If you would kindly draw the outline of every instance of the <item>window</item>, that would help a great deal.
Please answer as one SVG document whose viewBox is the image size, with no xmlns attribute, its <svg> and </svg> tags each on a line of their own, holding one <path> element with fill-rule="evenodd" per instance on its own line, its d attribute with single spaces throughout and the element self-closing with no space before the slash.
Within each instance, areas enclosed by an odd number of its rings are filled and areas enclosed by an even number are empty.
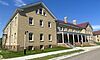
<svg viewBox="0 0 100 60">
<path fill-rule="evenodd" d="M 49 48 L 52 48 L 52 45 L 49 45 Z"/>
<path fill-rule="evenodd" d="M 33 25 L 33 18 L 31 17 L 29 17 L 29 24 L 32 25 Z"/>
<path fill-rule="evenodd" d="M 34 50 L 34 47 L 32 46 L 28 46 L 28 50 Z"/>
<path fill-rule="evenodd" d="M 39 14 L 38 11 L 39 10 L 36 10 L 36 14 Z"/>
<path fill-rule="evenodd" d="M 44 38 L 43 34 L 40 34 L 40 40 L 43 41 L 44 39 Z"/>
<path fill-rule="evenodd" d="M 29 41 L 33 41 L 33 33 L 29 33 Z"/>
<path fill-rule="evenodd" d="M 99 38 L 98 41 L 99 43 Z"/>
<path fill-rule="evenodd" d="M 42 45 L 40 45 L 40 49 L 43 50 L 44 48 L 44 46 Z"/>
<path fill-rule="evenodd" d="M 43 15 L 46 16 L 47 16 L 45 11 L 44 13 L 43 11 Z"/>
<path fill-rule="evenodd" d="M 51 22 L 48 22 L 48 27 L 51 28 Z"/>
<path fill-rule="evenodd" d="M 40 20 L 40 27 L 43 27 L 43 20 Z"/>
<path fill-rule="evenodd" d="M 39 9 L 39 14 L 42 14 L 42 9 Z"/>
<path fill-rule="evenodd" d="M 53 40 L 52 39 L 52 38 L 51 34 L 48 35 L 49 41 Z"/>
<path fill-rule="evenodd" d="M 67 31 L 67 28 L 64 28 L 64 31 Z"/>
<path fill-rule="evenodd" d="M 60 27 L 60 31 L 63 31 L 63 27 Z"/>
<path fill-rule="evenodd" d="M 14 33 L 14 39 L 16 39 L 16 33 Z"/>
</svg>

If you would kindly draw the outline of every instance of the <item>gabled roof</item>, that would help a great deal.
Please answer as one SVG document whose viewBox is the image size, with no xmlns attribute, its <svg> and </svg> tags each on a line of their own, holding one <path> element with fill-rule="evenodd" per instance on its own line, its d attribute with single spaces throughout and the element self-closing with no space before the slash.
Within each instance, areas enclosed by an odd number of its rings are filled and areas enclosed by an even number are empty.
<svg viewBox="0 0 100 60">
<path fill-rule="evenodd" d="M 74 23 L 68 23 L 70 22 L 65 23 L 65 22 L 61 20 L 57 20 L 57 23 L 61 24 L 59 25 L 69 26 L 75 28 L 77 28 L 82 29 L 82 28 L 78 26 L 73 24 Z"/>
<path fill-rule="evenodd" d="M 78 24 L 76 25 L 82 28 L 86 29 L 88 25 L 92 28 L 93 31 L 93 29 L 89 22 L 85 22 L 85 23 Z"/>
<path fill-rule="evenodd" d="M 35 6 L 40 4 L 41 5 L 50 13 L 53 18 L 57 19 L 54 15 L 50 9 L 48 9 L 48 8 L 43 2 L 39 1 L 39 2 L 28 4 L 24 6 L 18 8 L 23 9 L 30 7 Z"/>
<path fill-rule="evenodd" d="M 96 35 L 100 35 L 100 30 L 96 31 L 94 31 L 93 34 Z"/>
<path fill-rule="evenodd" d="M 86 22 L 84 23 L 78 24 L 76 25 L 82 28 L 86 28 L 89 23 L 90 22 Z"/>
<path fill-rule="evenodd" d="M 15 15 L 20 11 L 23 11 L 24 8 L 29 8 L 27 7 L 35 6 L 41 4 L 51 15 L 51 16 L 55 18 L 56 21 L 57 19 L 54 15 L 47 7 L 44 3 L 39 1 L 40 2 L 32 3 L 34 4 L 29 4 L 24 6 L 18 7 L 14 12 L 7 24 L 4 28 L 3 31 L 5 29 L 12 20 Z"/>
</svg>

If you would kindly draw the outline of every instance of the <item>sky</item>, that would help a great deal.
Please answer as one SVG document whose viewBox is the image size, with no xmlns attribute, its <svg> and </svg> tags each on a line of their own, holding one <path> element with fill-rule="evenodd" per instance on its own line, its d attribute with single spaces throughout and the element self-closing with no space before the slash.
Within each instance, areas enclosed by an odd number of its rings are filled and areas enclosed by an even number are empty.
<svg viewBox="0 0 100 60">
<path fill-rule="evenodd" d="M 21 6 L 25 5 L 39 1 L 43 1 L 45 4 L 53 13 L 57 18 L 57 19 L 62 20 L 63 20 L 63 19 L 66 15 L 68 18 L 68 22 L 72 22 L 74 19 L 77 20 L 77 24 L 85 22 L 89 22 L 92 26 L 95 32 L 95 30 L 100 30 L 100 0 L 0 0 L 0 37 L 2 37 L 2 31 L 5 26 L 9 20 L 13 13 L 15 9 Z"/>
</svg>

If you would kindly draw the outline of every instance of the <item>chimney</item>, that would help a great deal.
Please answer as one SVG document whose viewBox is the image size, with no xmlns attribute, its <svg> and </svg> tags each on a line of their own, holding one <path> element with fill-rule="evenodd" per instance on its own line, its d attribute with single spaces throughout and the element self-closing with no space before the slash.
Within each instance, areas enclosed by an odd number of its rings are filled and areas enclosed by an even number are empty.
<svg viewBox="0 0 100 60">
<path fill-rule="evenodd" d="M 77 20 L 73 20 L 73 24 L 76 25 L 77 24 Z"/>
<path fill-rule="evenodd" d="M 67 17 L 64 17 L 64 23 L 67 23 Z"/>
</svg>

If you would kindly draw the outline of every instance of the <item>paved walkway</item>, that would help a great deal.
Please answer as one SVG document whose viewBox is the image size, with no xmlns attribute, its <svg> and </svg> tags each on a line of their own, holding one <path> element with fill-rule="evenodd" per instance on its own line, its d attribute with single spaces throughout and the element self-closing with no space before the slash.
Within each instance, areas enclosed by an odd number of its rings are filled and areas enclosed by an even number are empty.
<svg viewBox="0 0 100 60">
<path fill-rule="evenodd" d="M 71 49 L 63 50 L 51 52 L 38 54 L 31 55 L 20 57 L 13 58 L 7 59 L 2 59 L 5 60 L 26 60 L 36 58 L 42 57 L 50 55 L 57 54 L 61 53 L 68 52 L 81 49 L 85 50 L 85 51 L 71 55 L 68 55 L 64 57 L 63 56 L 54 58 L 50 60 L 54 60 L 57 59 L 58 60 L 60 58 L 64 58 L 68 56 L 70 57 L 76 55 L 90 51 L 95 49 L 100 48 L 100 46 L 93 46 L 91 47 L 78 47 Z"/>
<path fill-rule="evenodd" d="M 72 57 L 64 59 L 62 60 L 100 60 L 100 48 L 95 50 L 94 50 L 83 54 Z"/>
<path fill-rule="evenodd" d="M 62 59 L 65 59 L 66 60 L 67 58 L 72 57 L 72 56 L 79 55 L 79 54 L 82 54 L 100 48 L 100 46 L 91 46 L 91 47 L 76 47 L 77 49 L 82 49 L 86 51 L 78 52 L 78 53 L 70 54 L 70 55 L 64 55 L 64 56 L 56 57 L 56 58 L 53 58 L 48 60 L 62 60 Z M 77 60 L 77 59 L 74 59 L 74 60 Z M 100 50 L 100 49 L 99 50 Z M 79 59 L 78 60 L 79 60 Z"/>
</svg>

